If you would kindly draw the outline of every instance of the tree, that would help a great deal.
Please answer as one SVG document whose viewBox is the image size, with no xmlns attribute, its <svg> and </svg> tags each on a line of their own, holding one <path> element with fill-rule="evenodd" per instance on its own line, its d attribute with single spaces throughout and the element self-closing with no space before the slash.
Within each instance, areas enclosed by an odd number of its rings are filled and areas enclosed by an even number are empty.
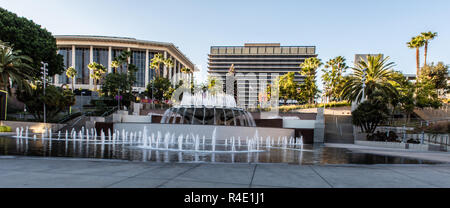
<svg viewBox="0 0 450 208">
<path fill-rule="evenodd" d="M 146 94 L 148 97 L 152 97 L 157 100 L 161 101 L 170 99 L 172 95 L 169 93 L 165 93 L 168 92 L 172 87 L 172 85 L 169 79 L 161 77 L 159 77 L 150 81 L 150 82 L 147 86 Z"/>
<path fill-rule="evenodd" d="M 154 69 L 156 76 L 154 77 L 160 77 L 161 74 L 160 69 L 162 64 L 165 64 L 165 60 L 162 54 L 158 53 L 159 54 L 155 54 L 155 56 L 151 59 L 150 68 L 153 69 Z"/>
<path fill-rule="evenodd" d="M 375 56 L 369 56 L 367 57 L 367 61 L 361 58 L 361 59 L 356 65 L 353 69 L 353 73 L 348 76 L 348 80 L 345 84 L 342 90 L 341 95 L 344 99 L 355 102 L 360 103 L 362 99 L 368 98 L 369 99 L 374 95 L 375 91 L 380 90 L 386 97 L 390 98 L 397 97 L 398 93 L 397 90 L 391 83 L 397 81 L 393 75 L 393 70 L 394 62 L 389 62 L 388 64 L 389 56 L 383 59 L 381 55 Z M 363 90 L 363 83 L 365 84 L 364 93 Z"/>
<path fill-rule="evenodd" d="M 113 73 L 116 73 L 118 68 L 120 67 L 120 65 L 119 61 L 115 60 L 111 62 L 111 68 L 113 68 Z"/>
<path fill-rule="evenodd" d="M 390 81 L 391 84 L 397 89 L 398 93 L 398 97 L 392 97 L 389 99 L 391 104 L 393 107 L 392 109 L 393 111 L 397 109 L 404 113 L 406 116 L 406 121 L 409 122 L 411 114 L 413 113 L 415 106 L 415 98 L 414 100 L 415 87 L 401 72 L 397 71 L 395 71 L 392 75 L 393 79 L 397 81 Z"/>
<path fill-rule="evenodd" d="M 419 82 L 424 80 L 425 79 L 430 80 L 434 86 L 436 90 L 448 88 L 447 87 L 448 67 L 442 62 L 440 62 L 436 65 L 433 64 L 435 63 L 431 63 L 431 65 L 426 65 L 421 69 L 421 73 L 419 77 Z"/>
<path fill-rule="evenodd" d="M 439 98 L 439 90 L 444 90 L 444 93 L 448 88 L 447 83 L 447 79 L 448 67 L 441 62 L 436 65 L 432 64 L 430 65 L 426 65 L 422 68 L 421 73 L 416 83 L 416 104 L 418 108 L 430 107 L 437 108 L 441 106 L 443 102 Z"/>
<path fill-rule="evenodd" d="M 20 50 L 15 50 L 6 44 L 1 42 L 0 43 L 0 88 L 4 90 L 8 90 L 10 93 L 11 84 L 10 86 L 10 81 L 19 88 L 24 88 L 22 89 L 30 90 L 29 86 L 28 81 L 32 79 L 29 72 L 35 70 L 27 63 L 31 63 L 32 61 L 30 57 L 22 55 Z"/>
<path fill-rule="evenodd" d="M 415 49 L 416 49 L 416 66 L 417 68 L 416 73 L 416 77 L 418 77 L 420 73 L 420 51 L 419 49 L 424 46 L 425 42 L 424 38 L 421 36 L 415 36 L 417 37 L 413 37 L 410 42 L 407 42 L 407 44 L 408 48 Z"/>
<path fill-rule="evenodd" d="M 421 35 L 423 37 L 424 41 L 424 47 L 425 45 L 424 52 L 424 66 L 427 65 L 428 46 L 430 40 L 433 40 L 436 36 L 437 38 L 437 34 L 438 33 L 434 32 L 428 31 L 430 32 L 422 32 Z"/>
<path fill-rule="evenodd" d="M 181 72 L 185 74 L 189 75 L 193 74 L 193 70 L 189 69 L 191 68 L 184 67 L 180 69 Z M 194 91 L 194 87 L 195 89 L 193 79 L 191 79 L 191 84 L 190 82 L 191 93 L 195 92 Z"/>
<path fill-rule="evenodd" d="M 330 100 L 340 100 L 340 92 L 342 89 L 344 82 L 345 84 L 345 79 L 343 75 L 346 71 L 348 67 L 345 62 L 346 60 L 344 57 L 340 56 L 337 57 L 329 60 L 325 65 L 325 69 L 321 70 L 325 73 L 322 75 L 322 79 L 324 83 L 325 94 L 329 99 Z"/>
<path fill-rule="evenodd" d="M 56 41 L 52 34 L 45 29 L 31 21 L 23 17 L 19 17 L 15 14 L 8 11 L 0 7 L 0 40 L 2 41 L 12 43 L 14 50 L 20 50 L 22 55 L 30 57 L 32 61 L 30 64 L 31 68 L 25 68 L 23 73 L 29 74 L 31 77 L 40 78 L 39 70 L 31 70 L 34 69 L 38 69 L 42 66 L 41 62 L 48 63 L 48 74 L 51 76 L 62 73 L 64 69 L 63 58 L 62 56 L 57 54 L 57 50 Z"/>
<path fill-rule="evenodd" d="M 95 63 L 97 62 L 93 62 L 88 65 L 88 67 L 91 71 L 92 69 L 91 78 L 93 78 L 94 84 L 94 91 L 97 91 L 97 85 L 99 81 L 103 78 L 103 76 L 106 72 L 106 67 L 101 64 Z"/>
<path fill-rule="evenodd" d="M 309 104 L 312 104 L 317 95 L 319 91 L 317 86 L 316 83 L 316 72 L 319 67 L 323 65 L 323 64 L 320 59 L 314 57 L 312 58 L 307 58 L 300 66 L 301 70 L 300 71 L 301 75 L 305 76 L 304 83 L 300 85 L 301 93 L 303 93 L 308 101 Z"/>
<path fill-rule="evenodd" d="M 18 100 L 22 102 L 26 105 L 27 111 L 32 114 L 35 119 L 39 120 L 43 120 L 43 104 L 47 105 L 46 112 L 47 116 L 50 120 L 55 118 L 60 112 L 75 104 L 75 97 L 72 91 L 51 85 L 45 87 L 45 97 L 43 94 L 43 85 L 41 82 L 37 82 L 37 83 L 33 85 L 32 90 L 28 92 L 24 90 L 18 90 L 16 93 Z"/>
<path fill-rule="evenodd" d="M 131 87 L 132 87 L 133 82 L 130 82 L 129 77 L 127 74 L 123 73 L 110 73 L 105 76 L 104 81 L 101 87 L 103 87 L 101 89 L 103 96 L 112 99 L 120 99 L 119 95 L 120 96 L 122 97 L 121 102 L 120 101 L 121 106 L 125 106 L 129 107 L 130 104 L 133 99 L 134 101 L 134 97 L 132 93 L 127 90 Z"/>
<path fill-rule="evenodd" d="M 297 82 L 294 80 L 295 76 L 295 72 L 290 72 L 280 77 L 279 78 L 279 97 L 283 99 L 284 100 L 284 104 L 286 104 L 288 100 L 296 100 L 299 98 L 298 95 L 298 90 L 299 86 Z"/>
<path fill-rule="evenodd" d="M 433 83 L 428 79 L 422 79 L 422 80 L 416 83 L 416 106 L 419 108 L 423 108 L 428 107 L 437 108 L 441 106 L 442 104 L 441 100 L 439 99 L 438 94 Z"/>
<path fill-rule="evenodd" d="M 379 125 L 387 120 L 389 116 L 389 111 L 386 104 L 382 102 L 375 100 L 366 100 L 359 105 L 352 113 L 352 123 L 357 126 L 361 128 L 362 132 L 369 133 L 373 133 Z"/>
<path fill-rule="evenodd" d="M 164 62 L 164 66 L 166 66 L 170 71 L 170 68 L 174 66 L 174 64 L 171 58 L 167 58 L 169 59 L 165 59 Z M 169 78 L 171 78 L 170 76 Z"/>
<path fill-rule="evenodd" d="M 76 90 L 74 88 L 75 79 L 77 75 L 77 72 L 75 68 L 73 67 L 69 67 L 66 71 L 66 76 L 70 79 L 72 80 L 72 91 Z"/>
</svg>

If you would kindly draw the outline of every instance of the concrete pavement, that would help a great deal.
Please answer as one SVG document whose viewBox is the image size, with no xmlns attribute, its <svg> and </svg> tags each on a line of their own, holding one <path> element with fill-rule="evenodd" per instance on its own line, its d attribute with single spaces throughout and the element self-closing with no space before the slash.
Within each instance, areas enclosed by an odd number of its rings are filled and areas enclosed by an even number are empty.
<svg viewBox="0 0 450 208">
<path fill-rule="evenodd" d="M 432 165 L 340 165 L 304 166 L 284 164 L 236 164 L 152 163 L 122 161 L 60 158 L 51 158 L 0 156 L 0 188 L 87 188 L 182 188 L 275 188 L 279 187 L 290 188 L 417 188 L 450 188 L 450 164 Z"/>
</svg>

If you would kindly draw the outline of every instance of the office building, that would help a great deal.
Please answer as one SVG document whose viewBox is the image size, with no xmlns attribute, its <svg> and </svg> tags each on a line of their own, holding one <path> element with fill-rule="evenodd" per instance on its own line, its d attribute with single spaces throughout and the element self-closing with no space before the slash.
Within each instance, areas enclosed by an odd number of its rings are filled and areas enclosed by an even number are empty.
<svg viewBox="0 0 450 208">
<path fill-rule="evenodd" d="M 234 68 L 234 72 L 237 84 L 237 102 L 240 107 L 254 107 L 260 103 L 261 95 L 266 88 L 266 85 L 272 83 L 272 79 L 278 76 L 281 76 L 289 72 L 298 72 L 300 71 L 300 65 L 306 58 L 317 57 L 315 46 L 282 46 L 278 43 L 248 43 L 243 46 L 211 46 L 210 53 L 208 59 L 208 74 L 223 82 L 226 87 L 226 76 L 232 65 Z M 295 80 L 300 83 L 303 81 L 304 77 L 296 73 Z"/>
</svg>

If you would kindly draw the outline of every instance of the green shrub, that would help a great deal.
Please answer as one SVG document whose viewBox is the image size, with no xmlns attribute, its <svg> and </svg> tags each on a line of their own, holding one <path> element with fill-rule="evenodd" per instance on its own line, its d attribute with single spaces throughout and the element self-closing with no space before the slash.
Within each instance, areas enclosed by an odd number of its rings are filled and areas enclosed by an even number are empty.
<svg viewBox="0 0 450 208">
<path fill-rule="evenodd" d="M 0 132 L 12 132 L 11 127 L 9 126 L 0 126 Z"/>
</svg>

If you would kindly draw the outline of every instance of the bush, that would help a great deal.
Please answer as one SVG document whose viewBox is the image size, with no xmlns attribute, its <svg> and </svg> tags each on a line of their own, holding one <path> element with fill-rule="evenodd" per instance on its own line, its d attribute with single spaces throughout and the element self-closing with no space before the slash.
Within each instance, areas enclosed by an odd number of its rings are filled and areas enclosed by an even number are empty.
<svg viewBox="0 0 450 208">
<path fill-rule="evenodd" d="M 0 126 L 0 132 L 12 132 L 12 130 L 10 126 Z"/>
<path fill-rule="evenodd" d="M 377 131 L 376 133 L 367 135 L 367 140 L 370 141 L 390 142 L 400 142 L 399 139 L 399 138 L 395 132 L 391 131 L 390 130 L 389 135 L 388 137 L 386 132 L 381 132 Z"/>
</svg>

